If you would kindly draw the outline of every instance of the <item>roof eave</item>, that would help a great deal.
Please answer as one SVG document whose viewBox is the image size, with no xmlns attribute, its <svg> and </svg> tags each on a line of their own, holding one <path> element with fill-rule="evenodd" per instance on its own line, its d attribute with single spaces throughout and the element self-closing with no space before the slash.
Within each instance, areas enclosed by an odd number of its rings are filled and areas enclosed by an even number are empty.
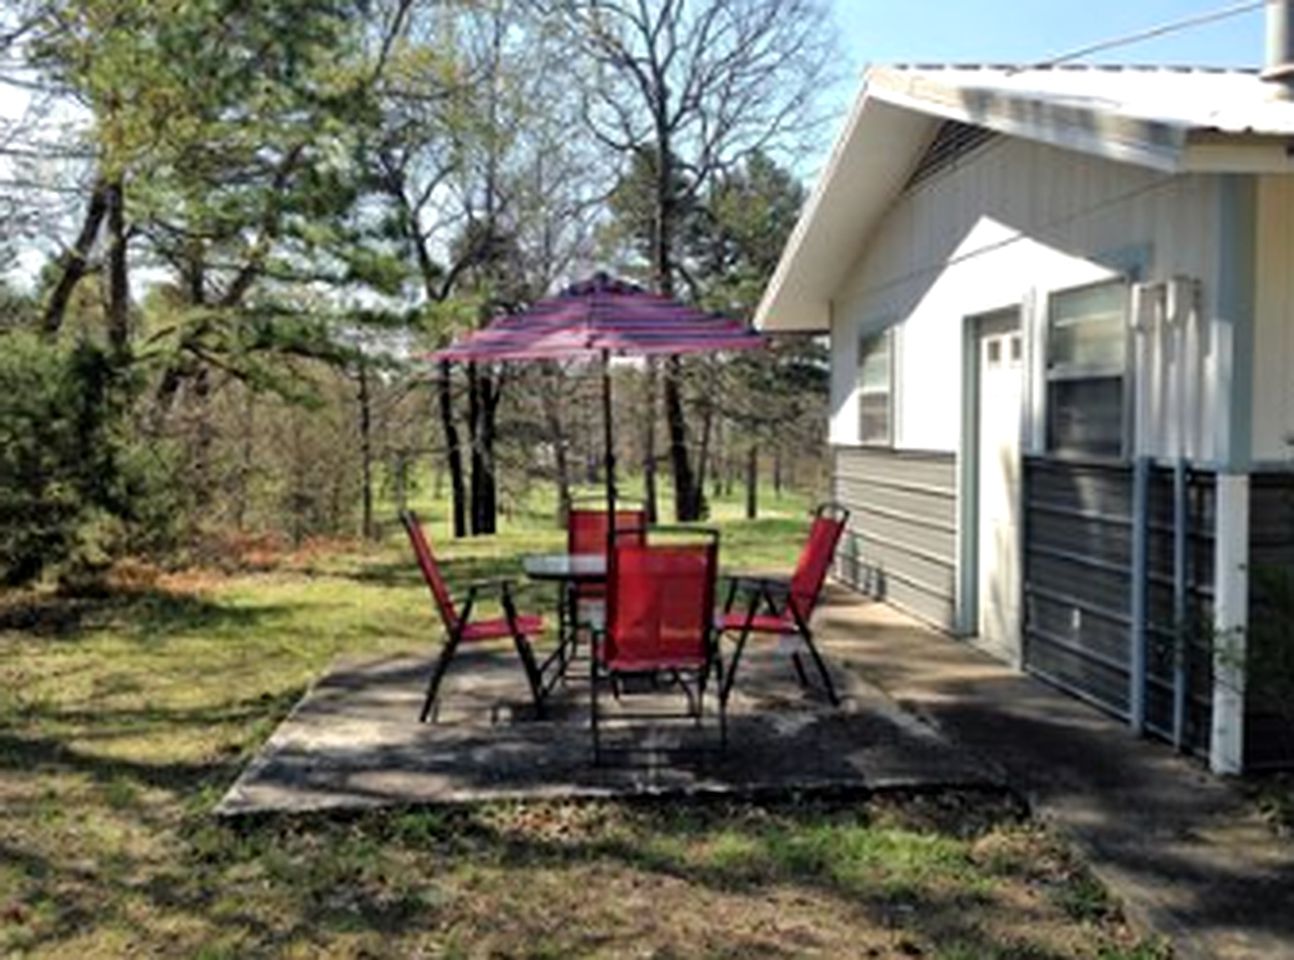
<svg viewBox="0 0 1294 960">
<path fill-rule="evenodd" d="M 826 332 L 830 326 L 830 299 L 847 269 L 853 264 L 858 248 L 902 186 L 918 154 L 928 141 L 932 119 L 919 113 L 897 107 L 872 96 L 866 77 L 864 86 L 789 239 L 755 315 L 755 327 L 766 332 Z M 881 140 L 887 149 L 873 153 L 869 139 Z M 867 163 L 866 172 L 856 168 L 861 160 Z"/>
<path fill-rule="evenodd" d="M 1181 171 L 1189 128 L 1181 124 L 1100 111 L 1072 103 L 1053 103 L 1023 94 L 1017 96 L 998 88 L 969 88 L 938 82 L 922 73 L 881 67 L 869 73 L 870 95 L 893 105 L 940 118 L 980 126 L 1010 136 L 1047 143 L 1066 149 L 1171 173 Z"/>
</svg>

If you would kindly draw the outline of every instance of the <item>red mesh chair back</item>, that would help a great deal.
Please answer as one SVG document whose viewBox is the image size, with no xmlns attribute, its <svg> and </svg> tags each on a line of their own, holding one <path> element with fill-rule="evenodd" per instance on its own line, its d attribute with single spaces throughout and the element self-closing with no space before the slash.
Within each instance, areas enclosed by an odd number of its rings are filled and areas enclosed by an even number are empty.
<svg viewBox="0 0 1294 960">
<path fill-rule="evenodd" d="M 816 603 L 846 523 L 845 518 L 828 516 L 820 511 L 814 519 L 807 542 L 802 551 L 790 583 L 790 600 L 801 617 L 807 621 Z"/>
<path fill-rule="evenodd" d="M 570 510 L 568 520 L 568 553 L 605 555 L 608 537 L 607 521 L 609 514 L 604 510 L 574 508 Z M 615 514 L 617 537 L 621 542 L 642 543 L 647 522 L 645 510 L 617 510 Z"/>
<path fill-rule="evenodd" d="M 718 562 L 717 539 L 701 544 L 679 544 L 617 543 L 609 577 L 607 631 L 603 660 L 614 669 L 657 669 L 705 664 L 709 655 Z"/>
<path fill-rule="evenodd" d="M 458 615 L 447 587 L 432 553 L 429 543 L 417 518 L 412 512 L 406 512 L 400 516 L 413 548 L 417 562 L 447 628 L 452 629 L 458 623 Z"/>
</svg>

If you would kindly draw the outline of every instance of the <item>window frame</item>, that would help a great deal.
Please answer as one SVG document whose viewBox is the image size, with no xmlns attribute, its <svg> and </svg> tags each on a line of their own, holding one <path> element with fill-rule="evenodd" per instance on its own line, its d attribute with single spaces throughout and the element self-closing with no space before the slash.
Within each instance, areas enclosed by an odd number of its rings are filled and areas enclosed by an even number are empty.
<svg viewBox="0 0 1294 960">
<path fill-rule="evenodd" d="M 859 446 L 869 448 L 894 449 L 895 393 L 895 347 L 894 326 L 888 326 L 876 331 L 859 333 L 856 347 L 855 388 L 857 402 L 856 417 L 856 438 Z M 864 345 L 884 343 L 885 354 L 885 390 L 873 388 L 865 389 L 862 380 L 865 353 Z M 885 429 L 883 438 L 865 438 L 863 428 L 863 400 L 865 395 L 879 395 L 883 393 L 886 398 Z"/>
<path fill-rule="evenodd" d="M 1125 274 L 1083 284 L 1050 290 L 1045 297 L 1043 324 L 1042 374 L 1043 378 L 1043 449 L 1046 456 L 1061 459 L 1127 462 L 1131 457 L 1133 446 L 1136 363 L 1136 348 L 1133 324 L 1133 280 Z M 1123 356 L 1121 367 L 1111 363 L 1080 364 L 1055 362 L 1051 359 L 1055 340 L 1055 309 L 1057 300 L 1065 296 L 1097 289 L 1102 287 L 1119 287 L 1123 294 L 1122 318 Z M 1052 383 L 1077 382 L 1110 379 L 1120 378 L 1119 452 L 1115 454 L 1100 453 L 1087 450 L 1061 449 L 1057 447 L 1053 429 Z"/>
</svg>

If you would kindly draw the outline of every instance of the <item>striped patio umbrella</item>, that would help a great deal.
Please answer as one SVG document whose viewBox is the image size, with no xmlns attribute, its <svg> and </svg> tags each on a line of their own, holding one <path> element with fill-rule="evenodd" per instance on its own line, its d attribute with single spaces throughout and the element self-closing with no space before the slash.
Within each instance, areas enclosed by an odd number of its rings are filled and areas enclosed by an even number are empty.
<svg viewBox="0 0 1294 960">
<path fill-rule="evenodd" d="M 612 356 L 652 356 L 754 349 L 766 346 L 764 337 L 737 321 L 697 309 L 600 272 L 588 280 L 572 285 L 557 295 L 537 302 L 525 312 L 499 317 L 488 325 L 430 356 L 434 361 L 495 362 L 601 358 L 607 497 L 609 511 L 614 514 L 616 491 L 609 363 Z"/>
</svg>

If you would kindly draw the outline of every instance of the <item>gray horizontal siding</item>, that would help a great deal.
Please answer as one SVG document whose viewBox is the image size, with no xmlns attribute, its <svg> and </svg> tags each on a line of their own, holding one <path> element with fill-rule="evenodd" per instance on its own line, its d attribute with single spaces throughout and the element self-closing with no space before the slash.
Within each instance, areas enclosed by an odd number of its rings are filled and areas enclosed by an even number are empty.
<svg viewBox="0 0 1294 960">
<path fill-rule="evenodd" d="M 837 575 L 860 591 L 886 601 L 946 630 L 953 628 L 956 561 L 956 514 L 955 457 L 951 454 L 920 453 L 869 448 L 834 448 L 833 497 L 851 511 L 849 526 L 838 554 Z"/>
<path fill-rule="evenodd" d="M 1250 770 L 1294 769 L 1294 708 L 1285 697 L 1291 682 L 1288 678 L 1271 683 L 1269 678 L 1294 669 L 1294 610 L 1289 593 L 1294 573 L 1294 473 L 1254 473 L 1250 479 L 1250 641 L 1255 657 L 1247 689 L 1245 729 L 1245 767 Z"/>
<path fill-rule="evenodd" d="M 1129 716 L 1132 619 L 1133 471 L 1129 465 L 1031 458 L 1025 459 L 1024 662 L 1029 671 L 1123 718 Z M 1173 689 L 1178 631 L 1174 617 L 1173 478 L 1170 470 L 1152 469 L 1148 507 L 1148 542 L 1146 722 L 1152 732 L 1170 736 L 1173 724 Z M 1186 725 L 1187 742 L 1197 751 L 1207 748 L 1211 719 L 1212 657 L 1207 624 L 1211 616 L 1213 572 L 1214 484 L 1211 474 L 1192 472 L 1188 479 L 1188 625 L 1185 633 L 1188 695 Z"/>
</svg>

